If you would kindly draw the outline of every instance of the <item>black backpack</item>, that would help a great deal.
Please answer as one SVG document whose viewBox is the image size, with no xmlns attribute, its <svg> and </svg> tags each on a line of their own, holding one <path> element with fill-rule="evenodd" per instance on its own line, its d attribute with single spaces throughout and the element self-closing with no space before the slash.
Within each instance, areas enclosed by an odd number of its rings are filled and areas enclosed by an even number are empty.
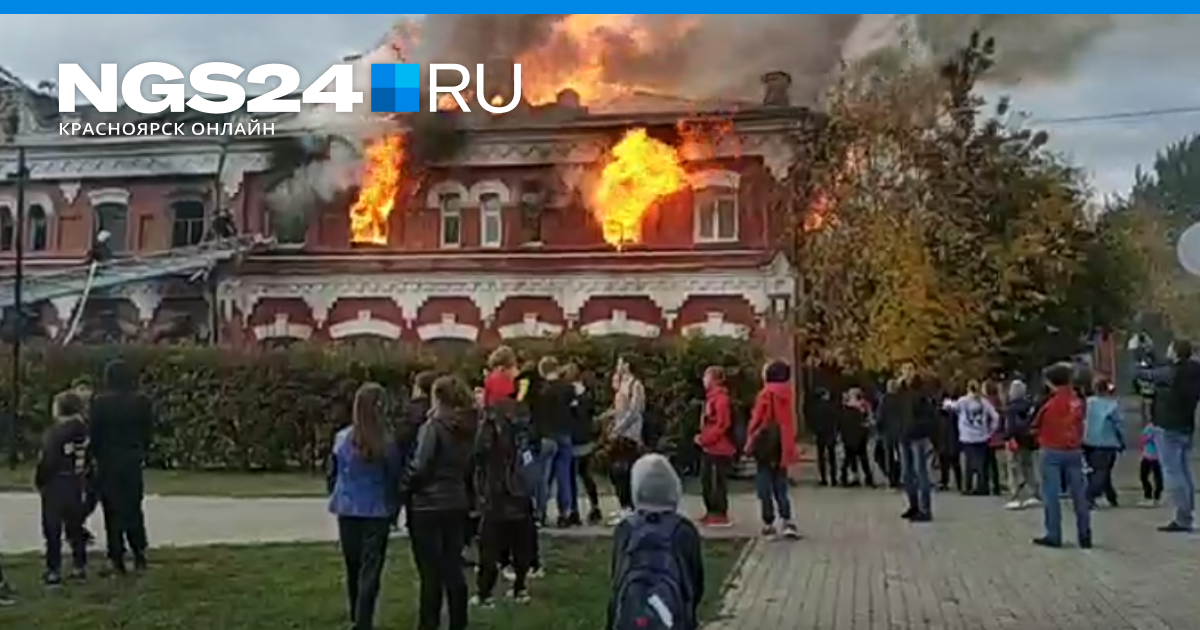
<svg viewBox="0 0 1200 630">
<path fill-rule="evenodd" d="M 692 619 L 694 605 L 689 600 L 692 589 L 688 589 L 684 570 L 674 550 L 674 542 L 682 517 L 675 513 L 638 514 L 630 524 L 631 530 L 623 549 L 623 572 L 617 583 L 611 630 L 665 630 L 696 627 Z"/>
<path fill-rule="evenodd" d="M 769 414 L 765 424 L 755 436 L 752 450 L 753 457 L 759 466 L 774 468 L 778 468 L 782 462 L 783 446 L 782 430 L 774 411 L 775 407 L 773 397 L 768 394 Z"/>
</svg>

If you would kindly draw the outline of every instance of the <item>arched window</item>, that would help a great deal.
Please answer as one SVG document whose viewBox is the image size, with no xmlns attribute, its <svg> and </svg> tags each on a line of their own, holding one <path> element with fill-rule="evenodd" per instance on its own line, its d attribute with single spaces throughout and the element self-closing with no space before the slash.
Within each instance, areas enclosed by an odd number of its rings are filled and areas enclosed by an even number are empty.
<svg viewBox="0 0 1200 630">
<path fill-rule="evenodd" d="M 173 216 L 171 247 L 185 247 L 199 244 L 203 240 L 205 229 L 205 207 L 203 202 L 192 200 L 174 202 L 171 207 Z"/>
<path fill-rule="evenodd" d="M 480 244 L 484 247 L 501 247 L 503 239 L 503 229 L 502 204 L 499 195 L 495 193 L 487 193 L 481 196 L 480 227 Z"/>
<path fill-rule="evenodd" d="M 15 231 L 14 216 L 11 208 L 7 206 L 0 206 L 0 251 L 9 251 L 13 250 L 15 242 Z"/>
<path fill-rule="evenodd" d="M 695 240 L 702 243 L 725 242 L 732 242 L 738 239 L 737 201 L 736 190 L 722 187 L 708 187 L 694 192 L 695 211 Z"/>
<path fill-rule="evenodd" d="M 128 231 L 127 227 L 128 213 L 128 207 L 122 203 L 99 203 L 94 208 L 96 223 L 96 233 L 102 230 L 108 231 L 111 235 L 109 242 L 110 250 L 114 253 L 122 253 L 128 249 Z"/>
<path fill-rule="evenodd" d="M 30 250 L 36 252 L 44 251 L 48 248 L 49 234 L 49 223 L 48 216 L 44 208 L 39 204 L 34 204 L 29 207 L 28 214 L 28 245 Z"/>
</svg>

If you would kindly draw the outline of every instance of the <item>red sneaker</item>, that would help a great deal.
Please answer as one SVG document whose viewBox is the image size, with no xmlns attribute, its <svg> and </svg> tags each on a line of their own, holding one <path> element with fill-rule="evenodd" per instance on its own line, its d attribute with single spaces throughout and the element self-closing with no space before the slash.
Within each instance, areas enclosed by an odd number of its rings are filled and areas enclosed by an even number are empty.
<svg viewBox="0 0 1200 630">
<path fill-rule="evenodd" d="M 723 515 L 715 515 L 708 518 L 704 524 L 709 527 L 716 528 L 728 528 L 732 526 L 732 523 L 728 517 Z"/>
<path fill-rule="evenodd" d="M 711 525 L 714 518 L 714 516 L 710 514 L 707 514 L 697 520 L 700 525 L 707 526 Z"/>
</svg>

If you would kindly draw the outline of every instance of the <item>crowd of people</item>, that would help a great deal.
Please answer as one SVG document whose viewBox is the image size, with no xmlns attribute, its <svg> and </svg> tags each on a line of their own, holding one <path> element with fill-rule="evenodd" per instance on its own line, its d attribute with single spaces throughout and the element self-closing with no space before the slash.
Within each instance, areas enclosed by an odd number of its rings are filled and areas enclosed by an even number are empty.
<svg viewBox="0 0 1200 630">
<path fill-rule="evenodd" d="M 612 374 L 612 407 L 597 410 L 594 388 L 578 367 L 546 356 L 534 365 L 505 346 L 493 351 L 476 392 L 455 376 L 419 373 L 399 414 L 384 386 L 366 382 L 354 395 L 350 424 L 334 435 L 327 484 L 345 566 L 349 617 L 355 629 L 371 629 L 391 533 L 404 518 L 419 579 L 418 630 L 441 628 L 443 607 L 450 630 L 465 629 L 470 607 L 494 608 L 501 575 L 512 583 L 506 598 L 518 605 L 531 600 L 530 582 L 544 576 L 538 530 L 550 526 L 566 528 L 604 522 L 596 479 L 599 448 L 619 507 L 606 520 L 615 527 L 608 628 L 695 627 L 704 582 L 700 529 L 679 511 L 683 485 L 670 459 L 653 452 L 654 421 L 647 410 L 645 389 L 630 361 L 620 358 Z M 1039 397 L 1023 380 L 968 382 L 960 396 L 952 396 L 909 364 L 902 366 L 877 399 L 853 387 L 838 400 L 826 390 L 815 390 L 811 418 L 821 486 L 875 486 L 874 467 L 889 486 L 904 490 L 908 503 L 902 517 L 916 523 L 933 520 L 933 468 L 941 471 L 939 487 L 979 496 L 1003 495 L 1001 466 L 1006 464 L 1008 509 L 1043 508 L 1045 532 L 1032 542 L 1045 547 L 1063 547 L 1060 493 L 1072 498 L 1079 548 L 1092 547 L 1091 513 L 1101 501 L 1119 505 L 1111 471 L 1131 440 L 1112 383 L 1068 364 L 1056 364 L 1043 371 L 1045 390 Z M 129 554 L 136 572 L 148 569 L 143 474 L 154 418 L 150 400 L 136 390 L 137 379 L 124 362 L 112 361 L 98 393 L 83 378 L 53 400 L 56 423 L 46 432 L 34 482 L 42 499 L 42 527 L 46 543 L 44 583 L 52 588 L 87 575 L 88 517 L 99 505 L 105 518 L 107 573 L 126 574 Z M 701 453 L 700 477 L 705 513 L 694 522 L 713 529 L 731 526 L 727 480 L 738 458 L 753 458 L 763 536 L 801 537 L 793 519 L 788 472 L 799 460 L 791 366 L 773 360 L 762 368 L 762 385 L 745 424 L 735 420 L 724 368 L 711 365 L 702 375 L 705 398 L 695 442 Z M 1187 342 L 1176 343 L 1176 360 L 1138 374 L 1150 410 L 1137 437 L 1145 505 L 1157 505 L 1166 490 L 1175 505 L 1173 517 L 1161 532 L 1192 532 L 1195 486 L 1188 466 L 1200 389 L 1200 365 Z M 0 602 L 13 603 L 12 590 L 0 571 Z M 71 569 L 63 574 L 63 536 L 71 553 Z M 467 568 L 474 565 L 475 584 L 468 585 Z M 478 560 L 465 559 L 473 546 Z"/>
</svg>

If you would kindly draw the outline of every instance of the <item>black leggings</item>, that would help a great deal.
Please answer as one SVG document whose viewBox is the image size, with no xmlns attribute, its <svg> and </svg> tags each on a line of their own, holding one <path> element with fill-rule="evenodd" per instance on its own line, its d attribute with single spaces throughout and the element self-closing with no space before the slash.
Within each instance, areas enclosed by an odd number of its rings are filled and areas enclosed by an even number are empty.
<svg viewBox="0 0 1200 630">
<path fill-rule="evenodd" d="M 464 630 L 467 626 L 467 588 L 461 556 L 463 545 L 466 514 L 461 510 L 438 511 L 410 511 L 410 543 L 420 582 L 417 630 L 439 630 L 441 623 L 441 610 L 444 602 L 448 612 L 448 630 Z"/>
<path fill-rule="evenodd" d="M 860 482 L 873 486 L 875 482 L 869 460 L 867 443 L 859 444 L 845 445 L 845 455 L 842 463 L 841 474 L 843 485 L 849 482 L 849 475 L 858 473 L 861 477 Z"/>
<path fill-rule="evenodd" d="M 572 496 L 576 503 L 574 507 L 574 513 L 579 515 L 578 496 L 579 498 L 578 485 L 581 480 L 584 487 L 589 504 L 589 508 L 594 511 L 599 509 L 598 489 L 593 472 L 593 454 L 574 457 L 575 475 L 571 476 Z"/>
<path fill-rule="evenodd" d="M 631 481 L 632 466 L 640 455 L 638 445 L 630 440 L 618 439 L 614 445 L 610 454 L 610 479 L 612 483 L 620 505 L 624 509 L 633 509 L 633 504 Z"/>
<path fill-rule="evenodd" d="M 831 483 L 836 485 L 838 480 L 838 467 L 837 442 L 835 438 L 833 439 L 818 440 L 817 447 L 817 458 L 820 480 L 824 483 Z"/>
<path fill-rule="evenodd" d="M 952 480 L 956 490 L 963 491 L 963 469 L 961 459 L 959 452 L 950 450 L 944 450 L 938 453 L 939 477 L 939 486 L 944 489 L 949 488 Z"/>
<path fill-rule="evenodd" d="M 374 626 L 374 619 L 382 572 L 386 559 L 391 521 L 386 518 L 367 518 L 339 517 L 337 521 L 340 544 L 345 565 L 347 594 L 349 613 L 354 630 L 371 630 Z"/>
<path fill-rule="evenodd" d="M 1160 461 L 1147 459 L 1143 458 L 1140 463 L 1140 468 L 1139 475 L 1145 499 L 1157 501 L 1162 498 L 1164 484 L 1162 468 Z"/>
<path fill-rule="evenodd" d="M 526 579 L 530 570 L 537 568 L 534 564 L 537 536 L 536 527 L 531 513 L 528 517 L 521 519 L 490 519 L 485 517 L 481 523 L 480 546 L 480 559 L 477 577 L 477 594 L 483 600 L 492 596 L 498 577 L 501 558 L 508 558 L 515 573 L 513 589 L 516 594 L 526 591 Z"/>
</svg>

